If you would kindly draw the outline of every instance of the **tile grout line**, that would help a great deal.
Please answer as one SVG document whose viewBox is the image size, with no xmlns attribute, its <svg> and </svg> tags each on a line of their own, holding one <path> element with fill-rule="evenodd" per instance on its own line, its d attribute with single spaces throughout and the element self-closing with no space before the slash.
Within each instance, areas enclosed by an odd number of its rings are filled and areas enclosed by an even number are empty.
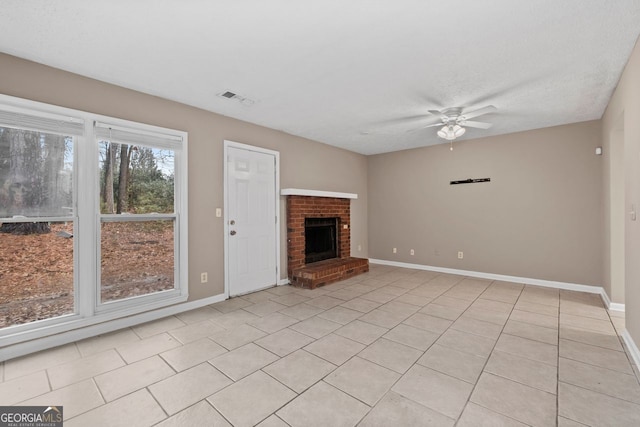
<svg viewBox="0 0 640 427">
<path fill-rule="evenodd" d="M 560 413 L 560 401 L 559 397 L 560 379 L 560 338 L 561 314 L 563 301 L 559 292 L 558 315 L 557 316 L 558 322 L 557 345 L 557 353 L 556 386 L 556 427 L 559 423 Z"/>
<path fill-rule="evenodd" d="M 425 350 L 423 352 L 422 356 L 418 358 L 396 382 L 394 382 L 394 385 L 403 378 L 406 373 L 412 368 L 418 364 L 418 360 L 427 353 L 440 338 L 450 329 L 455 330 L 451 328 L 454 324 L 480 297 L 495 281 L 492 281 L 477 297 L 473 299 L 473 300 L 461 314 L 454 320 L 443 318 L 440 319 L 451 321 L 451 324 L 439 334 L 438 338 L 432 342 L 432 344 Z M 431 299 L 431 301 L 422 307 L 424 308 L 430 304 L 434 303 L 434 301 L 443 296 L 449 291 L 466 279 L 468 277 L 464 276 L 460 280 L 456 282 L 446 289 Z M 464 411 L 464 409 L 468 404 L 470 402 L 470 398 L 477 383 L 477 379 L 473 386 L 471 392 L 468 397 L 465 404 L 462 409 L 459 416 L 455 419 L 453 419 L 454 425 L 457 424 L 461 416 Z M 470 385 L 470 383 L 448 374 L 432 368 L 421 365 L 420 366 L 434 371 L 440 374 L 456 380 L 464 382 Z M 436 412 L 450 419 L 452 419 L 449 416 L 439 411 L 421 404 L 422 403 L 416 402 L 412 399 L 405 397 L 414 402 L 418 404 Z M 486 360 L 484 365 L 482 371 L 484 371 L 484 367 L 488 362 L 491 352 Z M 454 297 L 448 297 L 451 298 L 458 299 L 462 301 L 468 301 L 466 300 Z M 438 275 L 423 284 L 428 284 L 428 282 L 434 279 L 440 275 Z M 437 344 L 450 349 L 452 348 L 445 345 Z M 468 332 L 465 332 L 474 335 L 479 336 L 479 335 Z M 454 308 L 456 307 L 443 306 L 449 308 Z M 441 318 L 437 316 L 433 317 Z M 463 330 L 459 332 L 464 332 Z M 391 390 L 392 386 L 389 390 Z M 434 304 L 438 305 L 437 303 Z M 497 338 L 496 343 L 497 345 Z"/>
<path fill-rule="evenodd" d="M 562 383 L 594 393 L 609 397 L 621 401 L 640 406 L 638 403 L 632 402 L 597 390 L 593 390 L 584 386 L 562 381 Z M 560 359 L 562 358 L 560 355 L 560 334 L 558 334 L 558 377 L 557 382 L 558 394 L 557 392 L 558 400 L 558 413 L 557 418 L 559 423 L 560 413 L 559 401 L 560 373 Z M 612 321 L 609 312 L 605 309 L 609 320 L 609 324 L 613 327 L 616 337 L 622 346 L 628 362 L 631 363 L 629 360 L 629 356 Z M 621 374 L 626 374 L 623 372 L 610 369 L 606 367 L 591 364 L 583 361 L 565 357 L 565 359 L 591 366 L 607 370 Z M 577 342 L 577 343 L 611 351 L 617 351 L 612 349 L 595 345 L 572 340 L 567 341 Z M 573 315 L 577 317 L 583 317 L 589 319 L 594 319 L 592 316 Z M 561 313 L 561 307 L 563 303 L 562 298 L 560 298 L 559 317 Z M 597 332 L 584 328 L 577 328 L 580 330 L 585 330 L 588 332 Z M 603 320 L 601 319 L 594 318 L 597 320 Z M 568 418 L 577 422 L 579 421 Z M 559 328 L 560 326 L 560 319 L 559 321 Z"/>
<path fill-rule="evenodd" d="M 563 381 L 562 383 L 564 384 L 571 385 L 571 386 L 597 394 L 611 398 L 619 401 L 628 403 L 635 406 L 638 406 L 639 411 L 640 409 L 640 403 L 628 400 L 600 391 L 591 389 L 584 386 Z"/>
<path fill-rule="evenodd" d="M 640 384 L 640 378 L 638 375 L 638 371 L 634 368 L 635 364 L 633 359 L 630 354 L 626 344 L 619 333 L 612 320 L 612 317 L 608 309 L 605 308 L 605 313 L 606 311 L 609 321 L 612 325 L 615 333 L 628 361 L 631 366 L 632 371 L 639 386 Z M 626 314 L 624 318 L 625 322 L 624 330 L 626 331 Z"/>
<path fill-rule="evenodd" d="M 457 420 L 456 421 L 456 425 L 459 421 L 459 420 L 464 412 L 464 409 L 468 406 L 470 402 L 476 404 L 473 402 L 471 402 L 471 398 L 483 373 L 484 373 L 487 365 L 503 332 L 507 322 L 516 305 L 518 301 L 525 289 L 526 285 L 523 285 L 518 297 L 514 303 L 512 308 L 509 313 L 509 316 L 505 322 L 502 326 L 501 331 L 485 361 L 483 365 L 482 369 L 475 382 L 464 406 Z M 496 282 L 495 280 L 489 283 L 491 284 L 473 301 L 475 302 L 492 284 Z M 515 419 L 510 416 L 497 412 L 498 414 L 505 416 L 511 419 Z M 489 408 L 484 408 L 495 413 L 495 411 Z M 467 310 L 474 304 L 472 303 L 467 309 Z M 458 318 L 464 314 L 463 312 Z"/>
<path fill-rule="evenodd" d="M 399 374 L 399 378 L 395 381 L 394 382 L 384 394 L 382 398 L 378 399 L 373 405 L 370 405 L 357 397 L 352 395 L 352 394 L 347 391 L 342 390 L 336 386 L 332 385 L 332 384 L 325 381 L 326 377 L 327 377 L 340 368 L 356 357 L 361 353 L 367 349 L 371 345 L 383 337 L 384 333 L 383 335 L 379 337 L 370 344 L 367 345 L 347 337 L 343 337 L 342 335 L 337 335 L 343 338 L 354 342 L 365 346 L 362 350 L 355 354 L 351 356 L 340 365 L 336 366 L 336 368 L 329 373 L 328 373 L 317 381 L 312 385 L 296 396 L 296 398 L 301 395 L 315 385 L 321 382 L 324 382 L 330 386 L 344 393 L 367 406 L 369 408 L 367 412 L 358 420 L 358 423 L 362 421 L 374 408 L 387 393 L 389 393 L 395 384 L 403 378 L 404 374 L 409 371 L 417 362 L 417 360 L 409 367 L 405 373 L 401 374 Z M 382 368 L 385 369 L 389 370 L 391 372 L 397 373 L 397 372 L 393 370 L 381 365 L 377 363 L 361 357 L 360 358 L 366 361 Z M 424 407 L 434 411 L 450 419 L 452 419 L 451 418 L 431 408 L 429 408 L 417 402 L 415 402 L 417 404 Z M 312 353 L 309 353 L 329 363 L 333 364 L 332 362 L 325 359 Z M 336 331 L 333 331 L 328 334 L 318 339 L 314 339 L 314 342 L 316 342 L 321 339 L 334 332 Z M 389 329 L 389 328 L 385 328 L 383 329 L 388 329 L 387 332 L 385 333 L 387 333 L 394 328 Z M 395 300 L 395 299 L 400 296 L 395 296 L 391 301 Z M 348 325 L 349 324 L 354 321 L 359 319 L 360 318 L 356 319 L 346 324 Z M 367 314 L 368 313 L 362 313 L 361 317 Z M 301 349 L 307 352 L 309 351 L 305 350 L 303 346 Z M 423 355 L 425 354 L 428 349 L 424 351 L 423 350 Z M 287 404 L 294 400 L 295 400 L 295 398 L 288 402 L 287 403 Z M 408 399 L 413 402 L 414 402 L 413 399 Z M 370 292 L 374 292 L 379 289 L 375 289 L 377 290 L 372 291 Z M 265 373 L 271 377 L 266 371 Z M 274 379 L 279 382 L 276 377 Z M 312 343 L 307 344 L 309 345 L 314 344 Z M 325 313 L 328 310 L 324 310 Z M 278 362 L 276 361 L 271 364 Z M 371 323 L 365 322 L 366 323 L 370 324 Z M 408 346 L 409 347 L 413 348 L 414 347 Z M 275 411 L 273 413 L 275 416 Z M 425 284 L 427 283 L 429 282 L 425 282 Z M 346 326 L 346 325 L 342 325 L 342 326 Z M 375 325 L 373 326 L 377 326 L 379 325 Z M 286 404 L 282 406 L 286 406 Z M 380 305 L 384 305 L 384 302 L 383 304 Z M 402 322 L 398 323 L 401 324 Z M 371 310 L 372 311 L 376 309 Z M 373 301 L 376 302 L 378 301 Z"/>
<path fill-rule="evenodd" d="M 622 375 L 635 376 L 633 373 L 628 373 L 602 366 L 591 363 L 576 359 L 569 357 L 563 356 L 558 358 L 571 361 L 590 366 L 608 371 Z M 609 349 L 595 346 L 591 346 L 593 347 L 602 348 L 600 349 L 611 351 L 616 351 Z M 575 341 L 571 341 L 580 344 L 589 346 L 591 345 Z M 617 352 L 620 353 L 622 352 Z"/>
<path fill-rule="evenodd" d="M 425 350 L 423 352 L 422 357 L 435 343 L 436 345 L 439 338 L 451 328 L 455 322 L 456 321 L 479 299 L 480 299 L 482 295 L 495 281 L 492 281 L 483 291 L 483 292 L 479 294 L 467 308 L 454 320 L 448 319 L 444 319 L 451 321 L 451 323 L 445 330 L 440 333 L 438 338 Z M 468 277 L 462 277 L 462 279 L 443 291 L 439 294 L 423 307 L 423 308 L 432 303 L 433 303 L 433 301 L 442 296 L 447 292 L 463 281 L 463 280 L 467 278 Z M 458 422 L 461 415 L 463 411 L 466 406 L 470 402 L 470 398 L 473 393 L 473 389 L 474 391 L 477 384 L 477 379 L 476 381 L 473 385 L 473 387 L 468 399 L 467 400 L 460 415 L 453 421 L 456 423 Z M 421 366 L 439 373 L 450 378 L 470 384 L 470 383 L 455 377 L 443 372 L 438 371 L 438 370 L 427 367 L 420 365 Z M 404 374 L 401 374 L 400 378 L 394 382 L 394 384 L 390 387 L 389 391 L 392 391 L 391 390 L 395 384 L 403 378 L 406 373 L 407 372 L 417 364 L 417 361 L 421 358 L 418 358 L 407 370 Z M 451 419 L 448 415 L 444 414 L 441 412 L 429 407 L 425 406 L 418 402 L 416 402 L 412 399 L 409 398 L 409 400 L 436 412 L 450 419 Z M 488 355 L 482 370 L 481 373 L 484 372 L 484 368 L 488 362 L 488 361 L 490 357 L 493 352 L 493 349 L 497 343 L 498 339 L 496 339 L 496 342 L 493 347 L 491 353 Z M 382 367 L 386 369 L 389 369 L 374 362 L 368 361 Z M 516 303 L 514 303 L 512 308 L 509 314 L 514 310 L 515 304 Z M 481 336 L 473 333 L 467 332 L 465 332 L 472 335 Z M 501 335 L 506 323 L 505 321 L 505 325 L 503 325 L 501 331 Z M 500 414 L 512 419 L 514 419 L 510 417 L 503 414 Z M 443 345 L 443 347 L 447 348 L 451 348 L 449 347 Z M 458 298 L 452 297 L 448 298 L 460 299 Z M 519 296 L 521 295 L 522 291 L 521 289 Z M 461 299 L 459 300 L 466 301 L 468 300 L 466 300 Z M 367 346 L 366 348 L 361 351 L 363 351 L 367 348 L 369 347 Z M 426 285 L 429 282 L 425 282 Z M 353 356 L 353 357 L 357 356 L 357 354 Z M 489 311 L 494 311 L 492 310 L 486 310 Z M 390 370 L 394 373 L 395 371 Z M 446 306 L 444 306 L 448 308 L 450 307 Z M 479 319 L 471 318 L 477 320 Z M 442 345 L 443 344 L 438 344 L 438 345 Z M 522 289 L 524 289 L 524 285 L 523 287 Z M 436 275 L 434 278 L 437 277 Z M 508 317 L 507 320 L 508 322 Z"/>
<path fill-rule="evenodd" d="M 510 312 L 509 311 L 509 316 L 502 327 L 501 331 L 490 353 L 487 358 L 483 367 L 480 375 L 476 381 L 465 406 L 469 404 L 470 402 L 474 404 L 482 407 L 492 412 L 496 412 L 500 415 L 518 422 L 521 423 L 523 422 L 514 418 L 509 415 L 494 411 L 493 409 L 487 408 L 477 403 L 469 401 L 477 385 L 479 379 L 482 373 L 486 372 L 485 370 L 486 366 L 488 363 L 491 356 L 495 350 L 495 346 L 496 346 L 500 336 L 502 336 L 502 334 L 511 335 L 504 332 L 504 329 L 510 318 L 511 314 L 516 308 L 517 303 L 528 285 L 524 284 L 523 284 L 522 288 L 518 294 L 518 298 L 516 300 L 512 305 L 513 306 Z M 499 281 L 494 280 L 491 283 L 474 301 L 474 303 L 479 299 L 489 299 L 487 298 L 482 298 L 482 296 L 491 285 L 492 284 Z M 501 375 L 497 375 L 495 376 L 497 376 L 516 383 L 539 390 L 536 387 L 533 387 L 505 377 L 499 376 Z M 473 304 L 473 303 L 457 318 L 459 319 Z M 481 335 L 474 334 L 470 332 L 466 332 L 473 335 L 479 336 Z M 447 330 L 456 322 L 454 321 Z M 491 375 L 495 375 L 496 374 L 494 374 L 487 372 L 487 373 Z M 472 319 L 476 320 L 480 320 L 478 319 L 472 318 Z M 557 419 L 557 411 L 556 413 L 556 421 Z M 459 420 L 459 417 L 456 423 L 456 425 Z M 490 301 L 496 301 L 495 299 Z M 503 302 L 498 300 L 497 301 L 498 302 Z M 544 390 L 540 390 L 540 391 L 544 392 Z M 557 397 L 557 392 L 556 394 L 556 399 Z M 489 311 L 493 311 L 491 310 L 486 310 Z M 558 312 L 559 314 L 559 310 L 558 308 Z M 533 340 L 531 341 L 535 341 L 537 340 Z M 529 359 L 527 360 L 531 360 L 533 359 Z M 557 368 L 556 366 L 556 370 L 557 372 Z M 539 313 L 534 313 L 537 314 Z M 490 323 L 492 322 L 487 322 Z M 454 378 L 456 377 L 451 377 Z"/>
<path fill-rule="evenodd" d="M 282 409 L 289 404 L 306 392 L 314 386 L 322 381 L 330 374 L 335 371 L 335 369 L 330 372 L 323 377 L 319 379 L 300 393 L 297 392 L 287 385 L 267 372 L 263 370 L 265 368 L 278 362 L 283 359 L 281 358 L 253 372 L 260 371 L 288 389 L 292 391 L 296 396 L 286 402 L 281 406 L 272 412 L 263 419 L 259 421 L 256 425 L 262 422 L 267 419 L 271 416 L 275 416 L 280 419 L 280 417 L 276 415 L 276 412 Z M 284 422 L 288 425 L 290 424 Z M 337 370 L 339 367 L 336 367 Z"/>
</svg>

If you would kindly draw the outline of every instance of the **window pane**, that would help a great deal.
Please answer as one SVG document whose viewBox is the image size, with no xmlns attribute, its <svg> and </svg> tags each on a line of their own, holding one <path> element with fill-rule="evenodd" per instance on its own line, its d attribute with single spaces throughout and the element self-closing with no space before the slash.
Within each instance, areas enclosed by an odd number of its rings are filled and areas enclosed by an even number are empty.
<svg viewBox="0 0 640 427">
<path fill-rule="evenodd" d="M 74 312 L 73 241 L 73 223 L 51 223 L 49 233 L 41 234 L 26 234 L 0 233 L 0 327 L 29 323 L 33 321 L 52 318 Z M 19 224 L 4 224 L 14 226 Z"/>
<path fill-rule="evenodd" d="M 100 181 L 100 212 L 104 214 L 125 213 L 136 214 L 159 213 L 174 213 L 174 190 L 175 154 L 173 150 L 153 148 L 103 141 L 99 141 Z"/>
<path fill-rule="evenodd" d="M 106 222 L 101 224 L 101 302 L 106 302 L 173 289 L 174 285 L 174 220 L 159 221 L 121 222 Z"/>
<path fill-rule="evenodd" d="M 0 217 L 24 216 L 29 217 L 58 216 L 71 216 L 73 203 L 73 137 L 17 129 L 0 127 Z"/>
</svg>

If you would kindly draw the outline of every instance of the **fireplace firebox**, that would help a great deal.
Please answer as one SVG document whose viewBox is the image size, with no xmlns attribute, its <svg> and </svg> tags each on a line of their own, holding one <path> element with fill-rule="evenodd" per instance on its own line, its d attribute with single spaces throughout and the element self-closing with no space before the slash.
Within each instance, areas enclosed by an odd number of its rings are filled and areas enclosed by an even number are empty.
<svg viewBox="0 0 640 427">
<path fill-rule="evenodd" d="M 338 249 L 338 243 L 339 218 L 335 217 L 331 218 L 305 218 L 305 263 L 308 264 L 328 259 L 336 258 L 339 256 Z"/>
</svg>

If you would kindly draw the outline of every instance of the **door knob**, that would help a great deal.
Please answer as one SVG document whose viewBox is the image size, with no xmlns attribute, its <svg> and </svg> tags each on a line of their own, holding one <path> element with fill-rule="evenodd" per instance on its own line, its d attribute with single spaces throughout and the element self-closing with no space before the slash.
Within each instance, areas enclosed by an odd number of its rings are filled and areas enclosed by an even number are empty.
<svg viewBox="0 0 640 427">
<path fill-rule="evenodd" d="M 236 231 L 235 230 L 231 230 L 230 232 L 230 236 L 231 234 L 232 236 L 236 234 Z"/>
</svg>

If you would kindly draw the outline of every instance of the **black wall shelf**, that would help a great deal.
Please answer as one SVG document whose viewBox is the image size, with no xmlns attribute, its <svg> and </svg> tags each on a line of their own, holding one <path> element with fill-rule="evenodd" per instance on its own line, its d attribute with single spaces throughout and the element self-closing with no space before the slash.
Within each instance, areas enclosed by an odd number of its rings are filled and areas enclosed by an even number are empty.
<svg viewBox="0 0 640 427">
<path fill-rule="evenodd" d="M 490 182 L 491 178 L 480 178 L 476 179 L 472 179 L 460 180 L 450 181 L 450 185 L 466 184 L 477 183 L 486 182 Z"/>
</svg>

